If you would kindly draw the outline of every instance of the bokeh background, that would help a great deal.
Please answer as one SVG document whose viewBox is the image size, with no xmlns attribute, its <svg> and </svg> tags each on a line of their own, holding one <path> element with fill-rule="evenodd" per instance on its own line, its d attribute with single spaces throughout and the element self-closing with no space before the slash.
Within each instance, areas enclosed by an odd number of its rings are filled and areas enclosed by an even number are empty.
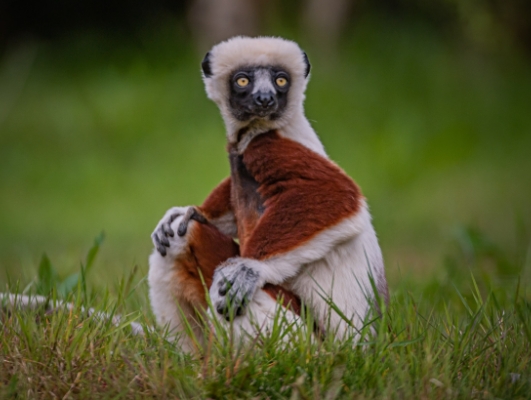
<svg viewBox="0 0 531 400">
<path fill-rule="evenodd" d="M 210 0 L 168 1 L 89 0 L 42 2 L 3 0 L 0 4 L 0 282 L 30 280 L 44 251 L 64 275 L 76 268 L 97 235 L 104 230 L 107 237 L 93 275 L 96 283 L 103 285 L 137 265 L 146 274 L 151 232 L 167 207 L 199 203 L 229 171 L 225 151 L 224 127 L 215 105 L 206 99 L 198 67 L 206 50 L 216 42 L 236 34 L 275 34 L 298 41 L 308 54 L 313 66 L 305 110 L 331 157 L 359 183 L 369 201 L 385 257 L 391 284 L 404 277 L 421 280 L 433 275 L 441 281 L 481 257 L 483 272 L 509 265 L 503 272 L 519 275 L 523 266 L 530 269 L 531 193 L 531 3 L 525 0 L 284 0 Z"/>
</svg>

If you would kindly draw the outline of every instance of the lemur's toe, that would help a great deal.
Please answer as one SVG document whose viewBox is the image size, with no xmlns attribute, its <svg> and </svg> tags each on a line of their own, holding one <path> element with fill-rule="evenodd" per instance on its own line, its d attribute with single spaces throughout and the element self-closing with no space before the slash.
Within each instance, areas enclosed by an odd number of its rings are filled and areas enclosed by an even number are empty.
<svg viewBox="0 0 531 400">
<path fill-rule="evenodd" d="M 166 256 L 167 252 L 166 247 L 162 244 L 160 240 L 156 234 L 152 234 L 154 235 L 152 237 L 155 243 L 155 246 L 157 250 L 163 257 Z"/>
<path fill-rule="evenodd" d="M 171 219 L 170 223 L 166 223 L 162 224 L 161 228 L 163 232 L 166 236 L 174 237 L 174 232 L 170 225 L 171 223 L 175 218 L 172 218 L 174 219 Z"/>
<path fill-rule="evenodd" d="M 207 221 L 205 217 L 194 207 L 189 207 L 182 219 L 177 230 L 177 234 L 182 237 L 186 234 L 190 220 L 195 220 L 201 223 L 206 223 Z"/>
<path fill-rule="evenodd" d="M 170 245 L 170 243 L 167 237 L 163 234 L 161 234 L 159 240 L 160 243 L 164 246 L 169 247 Z"/>
</svg>

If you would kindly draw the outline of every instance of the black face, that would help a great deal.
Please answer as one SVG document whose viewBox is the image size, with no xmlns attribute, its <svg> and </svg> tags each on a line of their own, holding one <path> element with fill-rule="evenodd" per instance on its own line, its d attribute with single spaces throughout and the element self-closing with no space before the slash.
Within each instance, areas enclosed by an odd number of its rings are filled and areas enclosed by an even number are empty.
<svg viewBox="0 0 531 400">
<path fill-rule="evenodd" d="M 235 118 L 241 121 L 246 121 L 256 117 L 274 120 L 281 117 L 286 107 L 290 85 L 290 76 L 286 71 L 279 67 L 249 67 L 239 69 L 233 73 L 229 79 L 230 95 L 229 103 L 231 111 Z"/>
</svg>

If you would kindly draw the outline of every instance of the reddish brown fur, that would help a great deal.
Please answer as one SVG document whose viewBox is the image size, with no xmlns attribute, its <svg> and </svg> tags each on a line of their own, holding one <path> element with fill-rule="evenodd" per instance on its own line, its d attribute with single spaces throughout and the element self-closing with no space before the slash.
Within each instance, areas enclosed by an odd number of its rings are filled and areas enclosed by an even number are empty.
<svg viewBox="0 0 531 400">
<path fill-rule="evenodd" d="M 240 243 L 242 256 L 257 259 L 264 259 L 280 253 L 284 253 L 308 241 L 317 234 L 356 213 L 360 206 L 361 193 L 357 185 L 336 165 L 329 160 L 296 142 L 279 136 L 277 132 L 272 131 L 261 135 L 252 140 L 243 155 L 243 163 L 251 175 L 259 184 L 258 191 L 264 203 L 265 211 L 257 223 L 248 240 Z"/>
<path fill-rule="evenodd" d="M 274 285 L 267 282 L 262 289 L 269 295 L 274 299 L 280 299 L 283 306 L 292 310 L 295 314 L 300 315 L 301 311 L 301 302 L 300 298 L 290 291 L 278 285 Z"/>
<path fill-rule="evenodd" d="M 231 202 L 231 178 L 226 178 L 213 190 L 204 202 L 202 206 L 199 208 L 204 215 L 209 219 L 216 219 L 222 216 L 228 212 L 232 211 Z"/>
<path fill-rule="evenodd" d="M 210 224 L 203 224 L 191 220 L 188 229 L 189 241 L 187 250 L 175 260 L 175 279 L 179 283 L 178 296 L 196 309 L 206 309 L 207 306 L 202 278 L 207 288 L 210 289 L 216 267 L 229 258 L 239 255 L 239 246 L 229 237 L 220 232 L 217 228 Z M 285 307 L 289 307 L 293 312 L 300 313 L 300 299 L 292 293 L 278 286 L 268 284 L 263 288 L 273 299 L 280 297 Z"/>
</svg>

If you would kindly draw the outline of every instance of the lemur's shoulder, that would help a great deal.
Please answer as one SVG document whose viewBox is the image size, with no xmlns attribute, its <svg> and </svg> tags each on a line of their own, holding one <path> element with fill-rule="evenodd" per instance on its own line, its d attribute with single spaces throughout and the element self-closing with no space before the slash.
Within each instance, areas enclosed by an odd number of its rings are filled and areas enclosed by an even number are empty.
<svg viewBox="0 0 531 400">
<path fill-rule="evenodd" d="M 336 164 L 299 143 L 281 136 L 278 132 L 273 131 L 258 136 L 249 144 L 243 155 L 243 161 L 250 173 L 259 184 L 258 192 L 264 200 L 265 210 L 263 222 L 257 226 L 253 236 L 265 238 L 261 241 L 252 241 L 242 249 L 242 254 L 251 254 L 258 259 L 266 254 L 270 255 L 283 251 L 288 247 L 295 247 L 307 242 L 321 232 L 357 214 L 362 206 L 363 195 L 354 181 L 340 168 Z M 266 240 L 271 231 L 275 233 L 275 240 Z M 258 247 L 254 248 L 255 242 Z"/>
<path fill-rule="evenodd" d="M 350 203 L 354 203 L 362 197 L 361 191 L 357 184 L 336 164 L 329 159 L 317 153 L 295 141 L 284 137 L 276 131 L 270 131 L 253 139 L 243 154 L 243 162 L 256 181 L 263 186 L 286 183 L 295 184 L 296 189 L 309 185 L 325 185 L 318 192 L 327 191 L 328 196 L 336 193 L 340 196 L 346 196 Z M 268 197 L 272 194 L 263 193 Z"/>
</svg>

